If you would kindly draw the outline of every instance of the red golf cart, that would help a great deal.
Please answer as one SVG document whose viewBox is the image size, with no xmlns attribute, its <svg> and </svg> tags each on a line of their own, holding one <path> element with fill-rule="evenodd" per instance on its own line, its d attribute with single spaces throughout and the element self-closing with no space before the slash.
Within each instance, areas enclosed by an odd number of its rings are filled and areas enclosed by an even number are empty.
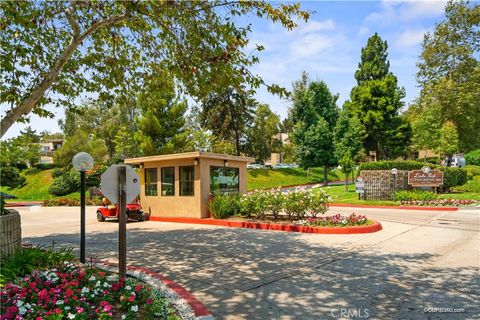
<svg viewBox="0 0 480 320">
<path fill-rule="evenodd" d="M 97 215 L 97 221 L 102 222 L 110 218 L 119 219 L 119 213 L 118 206 L 106 205 L 105 206 L 98 208 L 96 213 Z M 126 209 L 127 219 L 134 219 L 138 221 L 143 221 L 145 218 L 144 214 L 139 203 L 131 203 L 126 205 Z"/>
</svg>

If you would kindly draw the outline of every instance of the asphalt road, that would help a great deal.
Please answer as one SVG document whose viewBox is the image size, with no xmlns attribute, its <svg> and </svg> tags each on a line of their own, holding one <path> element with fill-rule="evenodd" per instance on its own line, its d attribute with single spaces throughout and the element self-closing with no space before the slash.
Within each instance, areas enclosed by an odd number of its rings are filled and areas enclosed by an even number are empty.
<svg viewBox="0 0 480 320">
<path fill-rule="evenodd" d="M 463 210 L 455 212 L 421 211 L 382 209 L 332 208 L 330 213 L 362 213 L 383 223 L 383 230 L 372 234 L 354 235 L 320 235 L 156 222 L 132 222 L 128 224 L 128 263 L 147 267 L 163 274 L 184 286 L 206 305 L 217 319 L 479 319 L 480 315 L 478 298 L 480 294 L 479 273 L 480 259 L 479 250 L 480 210 Z M 55 241 L 56 246 L 67 245 L 77 248 L 79 240 L 79 208 L 54 208 L 28 207 L 18 209 L 22 216 L 23 242 L 48 245 Z M 87 257 L 116 261 L 118 227 L 116 222 L 99 223 L 95 219 L 95 208 L 87 208 Z"/>
</svg>

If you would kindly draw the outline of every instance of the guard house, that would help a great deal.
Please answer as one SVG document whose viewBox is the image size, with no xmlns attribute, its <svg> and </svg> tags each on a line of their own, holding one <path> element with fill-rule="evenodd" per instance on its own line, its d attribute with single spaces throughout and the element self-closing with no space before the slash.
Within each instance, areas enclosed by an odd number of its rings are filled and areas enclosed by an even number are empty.
<svg viewBox="0 0 480 320">
<path fill-rule="evenodd" d="M 246 166 L 248 162 L 254 162 L 253 158 L 204 152 L 181 153 L 125 159 L 125 163 L 140 166 L 140 199 L 143 210 L 150 214 L 152 218 L 159 217 L 187 217 L 204 218 L 209 217 L 208 203 L 210 193 L 221 192 L 221 193 L 246 192 Z"/>
</svg>

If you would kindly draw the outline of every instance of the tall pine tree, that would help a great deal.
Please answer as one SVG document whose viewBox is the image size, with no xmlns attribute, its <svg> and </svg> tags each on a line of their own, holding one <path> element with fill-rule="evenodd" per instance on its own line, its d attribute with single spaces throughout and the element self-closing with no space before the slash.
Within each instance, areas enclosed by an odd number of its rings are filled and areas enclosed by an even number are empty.
<svg viewBox="0 0 480 320">
<path fill-rule="evenodd" d="M 389 70 L 390 65 L 387 52 L 388 47 L 387 42 L 382 40 L 376 32 L 368 41 L 366 46 L 361 50 L 361 60 L 355 75 L 358 85 L 351 89 L 350 100 L 345 103 L 345 107 L 348 112 L 359 119 L 365 129 L 366 135 L 363 144 L 366 151 L 375 151 L 378 159 L 394 158 L 406 154 L 411 137 L 411 129 L 409 123 L 399 116 L 399 112 L 404 104 L 402 100 L 405 96 L 404 88 L 399 88 L 397 78 Z"/>
</svg>

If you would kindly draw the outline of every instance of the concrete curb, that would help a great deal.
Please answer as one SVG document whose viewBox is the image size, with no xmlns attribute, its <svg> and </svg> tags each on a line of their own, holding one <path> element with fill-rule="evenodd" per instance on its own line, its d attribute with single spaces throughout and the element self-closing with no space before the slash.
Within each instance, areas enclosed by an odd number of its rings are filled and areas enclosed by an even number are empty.
<svg viewBox="0 0 480 320">
<path fill-rule="evenodd" d="M 146 275 L 160 281 L 173 291 L 177 295 L 187 303 L 192 310 L 195 315 L 195 319 L 200 320 L 215 320 L 211 313 L 194 295 L 178 284 L 172 280 L 166 277 L 147 268 L 143 267 L 127 266 L 127 274 L 136 277 L 138 273 Z M 118 265 L 112 262 L 106 261 L 95 261 L 96 264 L 104 265 L 108 267 L 114 267 Z M 154 285 L 153 283 L 149 283 L 144 277 L 139 277 L 143 280 L 149 284 Z"/>
<path fill-rule="evenodd" d="M 44 203 L 41 201 L 32 201 L 30 202 L 7 202 L 5 203 L 5 207 L 16 207 L 33 206 L 41 205 Z"/>
<path fill-rule="evenodd" d="M 331 203 L 333 204 L 329 204 L 329 206 L 334 207 L 346 207 L 357 208 L 388 209 L 411 210 L 437 211 L 457 211 L 460 209 L 457 207 L 438 207 L 416 206 L 398 206 L 376 205 L 367 205 L 357 204 Z"/>
<path fill-rule="evenodd" d="M 264 223 L 240 221 L 233 221 L 208 218 L 187 218 L 165 217 L 157 217 L 151 216 L 149 221 L 195 224 L 212 225 L 228 227 L 267 230 L 293 232 L 325 234 L 349 234 L 372 233 L 382 230 L 382 225 L 377 221 L 372 225 L 344 227 L 319 227 L 303 226 L 286 224 Z"/>
</svg>

